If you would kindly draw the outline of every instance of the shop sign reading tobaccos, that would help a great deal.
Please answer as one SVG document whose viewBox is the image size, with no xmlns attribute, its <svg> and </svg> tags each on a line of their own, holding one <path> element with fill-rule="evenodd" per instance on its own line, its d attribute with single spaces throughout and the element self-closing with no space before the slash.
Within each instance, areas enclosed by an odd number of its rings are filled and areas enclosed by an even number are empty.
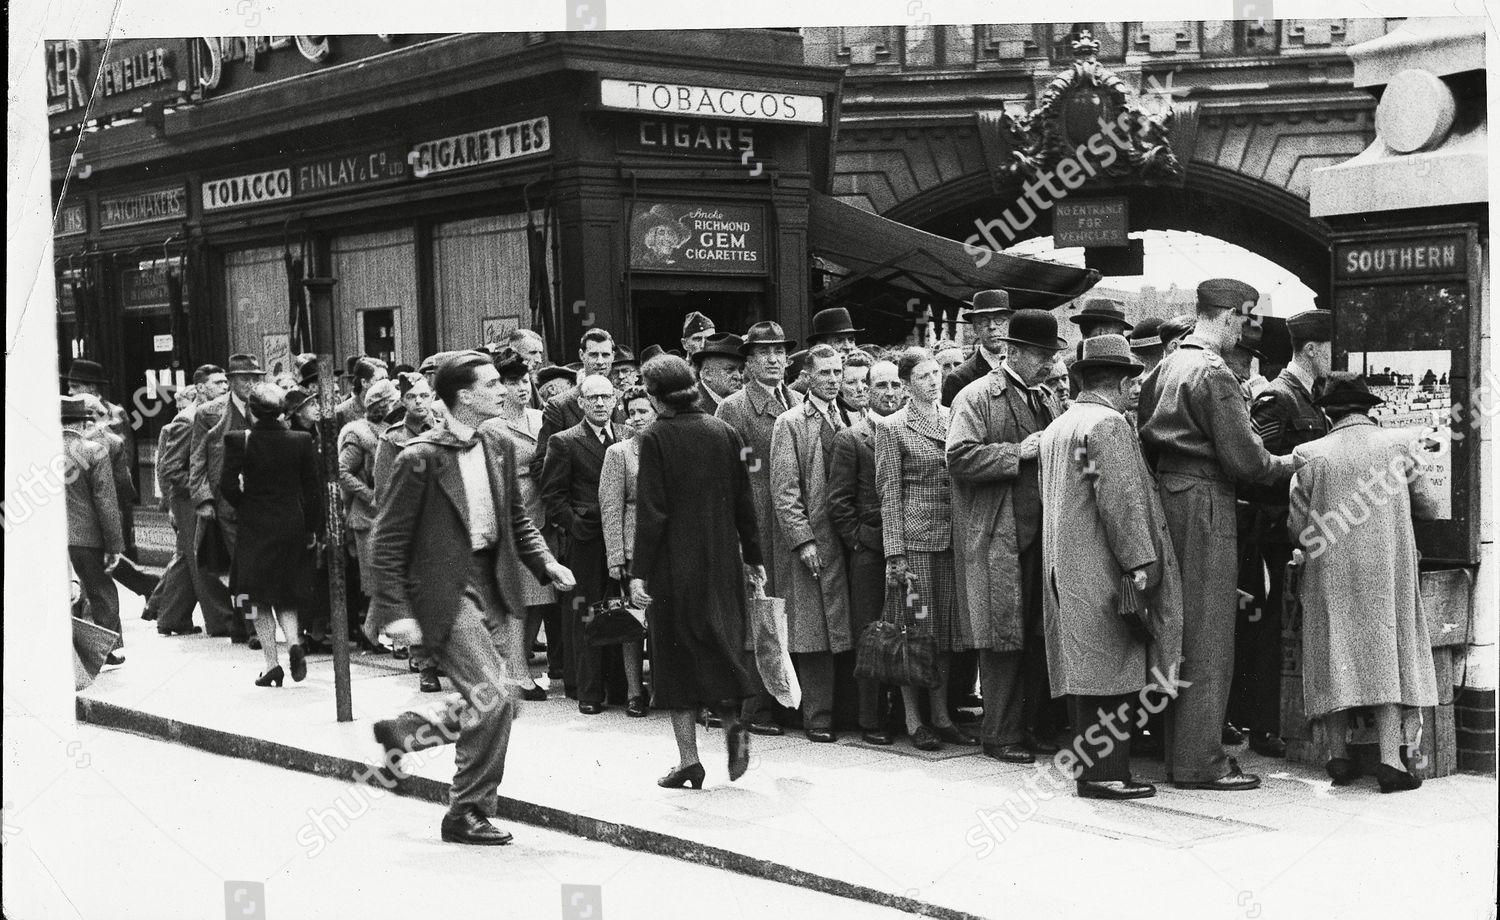
<svg viewBox="0 0 1500 920">
<path fill-rule="evenodd" d="M 409 156 L 415 172 L 419 178 L 429 174 L 488 165 L 543 153 L 550 151 L 550 121 L 544 116 L 529 120 L 424 142 L 414 147 Z"/>
<path fill-rule="evenodd" d="M 764 252 L 764 213 L 760 207 L 659 202 L 637 204 L 631 217 L 631 268 L 637 270 L 648 270 L 730 274 L 760 274 L 766 271 Z"/>
<path fill-rule="evenodd" d="M 603 108 L 683 116 L 810 124 L 822 124 L 825 119 L 824 103 L 821 97 L 801 94 L 687 85 L 649 81 L 632 81 L 602 78 L 600 82 L 600 104 Z"/>
</svg>

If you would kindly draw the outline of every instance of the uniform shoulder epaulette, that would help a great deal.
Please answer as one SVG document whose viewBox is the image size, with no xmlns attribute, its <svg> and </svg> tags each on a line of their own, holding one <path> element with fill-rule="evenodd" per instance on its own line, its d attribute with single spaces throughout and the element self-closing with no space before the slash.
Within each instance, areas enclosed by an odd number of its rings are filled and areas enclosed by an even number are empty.
<svg viewBox="0 0 1500 920">
<path fill-rule="evenodd" d="M 1203 352 L 1204 361 L 1208 366 L 1216 368 L 1224 368 L 1225 365 L 1221 356 L 1217 353 L 1209 349 L 1205 348 Z"/>
<path fill-rule="evenodd" d="M 1253 401 L 1253 406 L 1269 405 L 1275 403 L 1278 398 L 1277 394 L 1268 388 L 1255 397 Z"/>
</svg>

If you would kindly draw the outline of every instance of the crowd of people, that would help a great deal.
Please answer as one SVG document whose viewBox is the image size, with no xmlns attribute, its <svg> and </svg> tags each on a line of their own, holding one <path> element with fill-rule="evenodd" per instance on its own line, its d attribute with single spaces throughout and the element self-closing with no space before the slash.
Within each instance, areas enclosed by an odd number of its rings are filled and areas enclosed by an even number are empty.
<svg viewBox="0 0 1500 920">
<path fill-rule="evenodd" d="M 1131 324 L 1121 302 L 1093 296 L 1070 316 L 1083 338 L 1069 349 L 1051 312 L 1012 308 L 1006 291 L 978 291 L 965 315 L 974 345 L 868 347 L 842 307 L 817 312 L 804 349 L 771 320 L 722 334 L 699 312 L 686 317 L 679 350 L 650 345 L 638 358 L 603 328 L 585 331 L 575 366 L 548 366 L 540 337 L 520 329 L 503 343 L 431 356 L 416 368 L 356 355 L 345 365 L 348 395 L 338 406 L 338 476 L 348 546 L 327 547 L 315 359 L 303 355 L 289 377 L 269 382 L 253 355 L 198 368 L 161 435 L 156 470 L 179 542 L 146 610 L 164 636 L 190 633 L 196 603 L 209 633 L 260 647 L 263 687 L 283 684 L 278 629 L 294 682 L 328 642 L 327 553 L 346 552 L 351 619 L 366 650 L 408 657 L 423 690 L 457 689 L 456 705 L 377 722 L 375 733 L 394 768 L 402 754 L 456 739 L 459 764 L 443 839 L 504 844 L 510 835 L 490 823 L 517 701 L 549 699 L 530 663 L 545 629 L 546 681 L 587 716 L 669 710 L 679 760 L 659 784 L 703 786 L 698 726 L 723 728 L 731 780 L 748 768 L 750 736 L 799 731 L 816 744 L 853 729 L 867 745 L 966 746 L 1009 764 L 1068 754 L 1080 796 L 1117 799 L 1157 793 L 1131 774 L 1130 756 L 1160 756 L 1175 787 L 1239 792 L 1260 786 L 1228 752 L 1246 740 L 1258 753 L 1281 757 L 1281 619 L 1289 570 L 1301 572 L 1307 715 L 1327 720 L 1335 784 L 1358 779 L 1344 739 L 1351 710 L 1371 708 L 1379 731 L 1381 791 L 1420 786 L 1405 764 L 1414 713 L 1436 700 L 1410 520 L 1427 508 L 1419 453 L 1403 432 L 1380 429 L 1368 415 L 1380 401 L 1357 376 L 1331 370 L 1331 314 L 1311 309 L 1288 320 L 1295 354 L 1272 381 L 1256 374 L 1259 293 L 1236 280 L 1200 284 L 1196 314 Z M 108 404 L 89 409 L 98 392 L 62 401 L 69 462 L 88 474 L 69 480 L 70 556 L 94 621 L 119 630 L 113 584 L 125 555 Z M 935 678 L 920 688 L 854 676 L 862 637 L 880 622 L 932 641 Z M 778 706 L 749 650 L 754 597 L 782 598 L 801 706 Z M 645 635 L 600 642 L 592 621 L 624 606 L 645 611 Z M 1361 501 L 1364 522 L 1324 533 L 1328 512 Z M 1382 501 L 1361 486 L 1375 468 L 1399 474 Z M 202 548 L 221 539 L 230 561 L 218 578 Z M 75 360 L 71 379 L 98 370 Z"/>
</svg>

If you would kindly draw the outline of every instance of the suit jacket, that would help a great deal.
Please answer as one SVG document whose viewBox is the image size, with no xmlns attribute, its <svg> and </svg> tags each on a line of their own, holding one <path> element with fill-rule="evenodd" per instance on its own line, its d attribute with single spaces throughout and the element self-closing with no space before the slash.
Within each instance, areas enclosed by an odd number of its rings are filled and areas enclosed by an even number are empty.
<svg viewBox="0 0 1500 920">
<path fill-rule="evenodd" d="M 1020 550 L 1040 538 L 1041 505 L 1036 461 L 1020 461 L 1020 444 L 1029 434 L 1043 429 L 1062 411 L 1053 393 L 1042 391 L 1040 417 L 1035 417 L 1003 366 L 964 388 L 954 402 L 946 444 L 949 473 L 953 483 L 953 541 L 960 607 L 968 618 L 976 648 L 1015 652 L 1023 647 L 1024 628 L 1019 561 Z"/>
<path fill-rule="evenodd" d="M 978 344 L 969 358 L 958 366 L 943 380 L 941 404 L 946 407 L 951 407 L 958 393 L 965 387 L 974 381 L 985 377 L 993 368 L 981 354 L 982 346 Z"/>
<path fill-rule="evenodd" d="M 599 498 L 599 485 L 606 449 L 586 423 L 582 421 L 552 436 L 541 479 L 542 502 L 546 512 L 548 525 L 566 533 L 575 541 L 592 541 L 602 539 L 602 526 Z M 623 426 L 612 425 L 612 435 L 616 443 L 627 437 Z"/>
<path fill-rule="evenodd" d="M 697 386 L 699 393 L 699 405 L 703 408 L 706 413 L 711 415 L 715 414 L 719 405 L 724 401 L 715 394 L 700 380 Z"/>
<path fill-rule="evenodd" d="M 749 476 L 760 536 L 760 545 L 763 553 L 770 558 L 777 528 L 770 498 L 771 441 L 776 419 L 785 410 L 772 391 L 753 380 L 747 380 L 741 390 L 725 398 L 716 412 L 716 416 L 734 428 L 743 442 L 744 461 Z M 783 384 L 776 387 L 788 408 L 802 404 L 802 395 Z M 777 596 L 777 584 L 774 567 L 767 565 L 767 595 Z"/>
<path fill-rule="evenodd" d="M 810 400 L 781 413 L 774 425 L 771 444 L 770 498 L 777 527 L 773 537 L 771 561 L 776 571 L 776 593 L 786 601 L 790 649 L 792 653 L 843 652 L 852 648 L 847 575 L 842 543 L 829 515 L 827 478 L 828 464 L 822 441 L 824 417 Z M 817 579 L 798 556 L 798 549 L 809 543 L 815 544 L 823 566 Z"/>
<path fill-rule="evenodd" d="M 375 496 L 375 505 L 377 509 L 389 489 L 389 484 L 394 471 L 395 461 L 400 452 L 411 439 L 428 430 L 441 425 L 436 416 L 429 415 L 428 419 L 419 425 L 414 426 L 410 421 L 404 419 L 400 424 L 391 424 L 382 435 L 376 448 L 373 473 L 373 484 Z"/>
<path fill-rule="evenodd" d="M 941 410 L 937 419 L 915 411 L 909 405 L 890 416 L 875 432 L 875 469 L 883 519 L 884 555 L 888 557 L 915 552 L 941 552 L 953 547 L 952 487 L 946 461 L 947 410 Z"/>
<path fill-rule="evenodd" d="M 228 393 L 196 408 L 194 413 L 190 455 L 190 470 L 189 485 L 194 505 L 213 500 L 222 512 L 230 509 L 221 499 L 218 487 L 222 472 L 224 451 L 223 440 L 228 432 L 250 428 L 251 421 L 246 413 L 241 413 Z"/>
<path fill-rule="evenodd" d="M 107 553 L 120 553 L 124 551 L 123 533 L 114 477 L 107 448 L 71 429 L 64 429 L 65 489 L 69 546 L 98 548 Z"/>
<path fill-rule="evenodd" d="M 349 528 L 358 531 L 371 529 L 376 512 L 375 469 L 377 452 L 382 432 L 369 419 L 358 419 L 344 425 L 338 436 L 339 486 L 345 501 L 345 511 Z"/>
<path fill-rule="evenodd" d="M 566 430 L 582 422 L 585 416 L 579 397 L 579 389 L 576 385 L 549 400 L 542 412 L 542 426 L 537 436 L 537 448 L 531 462 L 531 470 L 534 477 L 541 479 L 551 436 Z M 624 423 L 623 407 L 617 405 L 611 420 L 618 426 Z"/>
<path fill-rule="evenodd" d="M 828 478 L 828 509 L 829 517 L 844 544 L 851 552 L 867 549 L 883 557 L 881 501 L 877 487 L 875 464 L 875 426 L 885 422 L 873 416 L 839 432 L 834 437 L 831 467 Z"/>
<path fill-rule="evenodd" d="M 414 616 L 421 626 L 424 645 L 439 646 L 446 642 L 468 581 L 468 559 L 472 555 L 468 502 L 458 458 L 463 442 L 444 427 L 415 436 L 397 458 L 389 492 L 378 513 L 371 535 L 370 607 L 366 625 L 367 635 L 404 616 Z M 501 618 L 525 615 L 519 573 L 523 565 L 540 582 L 548 581 L 546 566 L 555 561 L 526 512 L 516 481 L 515 448 L 508 436 L 494 429 L 480 429 L 476 436 L 485 452 L 498 527 L 495 567 L 501 610 L 490 612 Z"/>
<path fill-rule="evenodd" d="M 637 488 L 640 460 L 638 439 L 632 439 L 615 443 L 606 451 L 601 472 L 599 487 L 600 510 L 608 564 L 612 566 L 623 566 L 634 551 L 637 511 Z"/>
<path fill-rule="evenodd" d="M 546 516 L 540 493 L 539 477 L 532 474 L 532 460 L 537 449 L 537 439 L 542 421 L 542 409 L 527 407 L 519 418 L 510 419 L 500 416 L 485 421 L 481 426 L 502 432 L 510 438 L 516 451 L 517 486 L 521 494 L 529 517 L 540 531 L 554 555 L 559 554 L 555 533 L 545 525 Z M 526 606 L 556 603 L 558 595 L 550 585 L 537 585 L 531 578 L 523 578 L 523 600 Z"/>
<path fill-rule="evenodd" d="M 191 406 L 177 415 L 165 425 L 159 435 L 156 463 L 156 472 L 160 495 L 169 502 L 175 497 L 188 497 L 190 493 L 191 452 L 193 423 L 195 411 Z"/>
</svg>

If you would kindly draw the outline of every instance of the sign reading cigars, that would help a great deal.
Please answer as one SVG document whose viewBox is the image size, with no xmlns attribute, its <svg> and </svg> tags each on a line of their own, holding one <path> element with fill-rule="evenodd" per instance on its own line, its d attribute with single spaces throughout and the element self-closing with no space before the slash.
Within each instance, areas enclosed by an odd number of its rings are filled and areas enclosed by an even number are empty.
<svg viewBox="0 0 1500 920">
<path fill-rule="evenodd" d="M 429 174 L 487 165 L 549 152 L 551 135 L 549 117 L 543 116 L 528 120 L 423 142 L 413 148 L 409 157 L 418 178 Z"/>
<path fill-rule="evenodd" d="M 826 120 L 823 97 L 799 94 L 688 85 L 650 81 L 631 81 L 608 78 L 600 78 L 600 104 L 602 108 L 690 117 L 720 118 L 821 125 Z"/>
<path fill-rule="evenodd" d="M 665 118 L 642 118 L 629 122 L 618 129 L 619 148 L 623 151 L 673 154 L 739 160 L 745 151 L 756 152 L 755 126 L 737 125 Z"/>
<path fill-rule="evenodd" d="M 109 229 L 176 219 L 185 219 L 187 215 L 187 190 L 183 184 L 169 186 L 115 195 L 101 196 L 98 201 L 100 229 Z"/>
</svg>

